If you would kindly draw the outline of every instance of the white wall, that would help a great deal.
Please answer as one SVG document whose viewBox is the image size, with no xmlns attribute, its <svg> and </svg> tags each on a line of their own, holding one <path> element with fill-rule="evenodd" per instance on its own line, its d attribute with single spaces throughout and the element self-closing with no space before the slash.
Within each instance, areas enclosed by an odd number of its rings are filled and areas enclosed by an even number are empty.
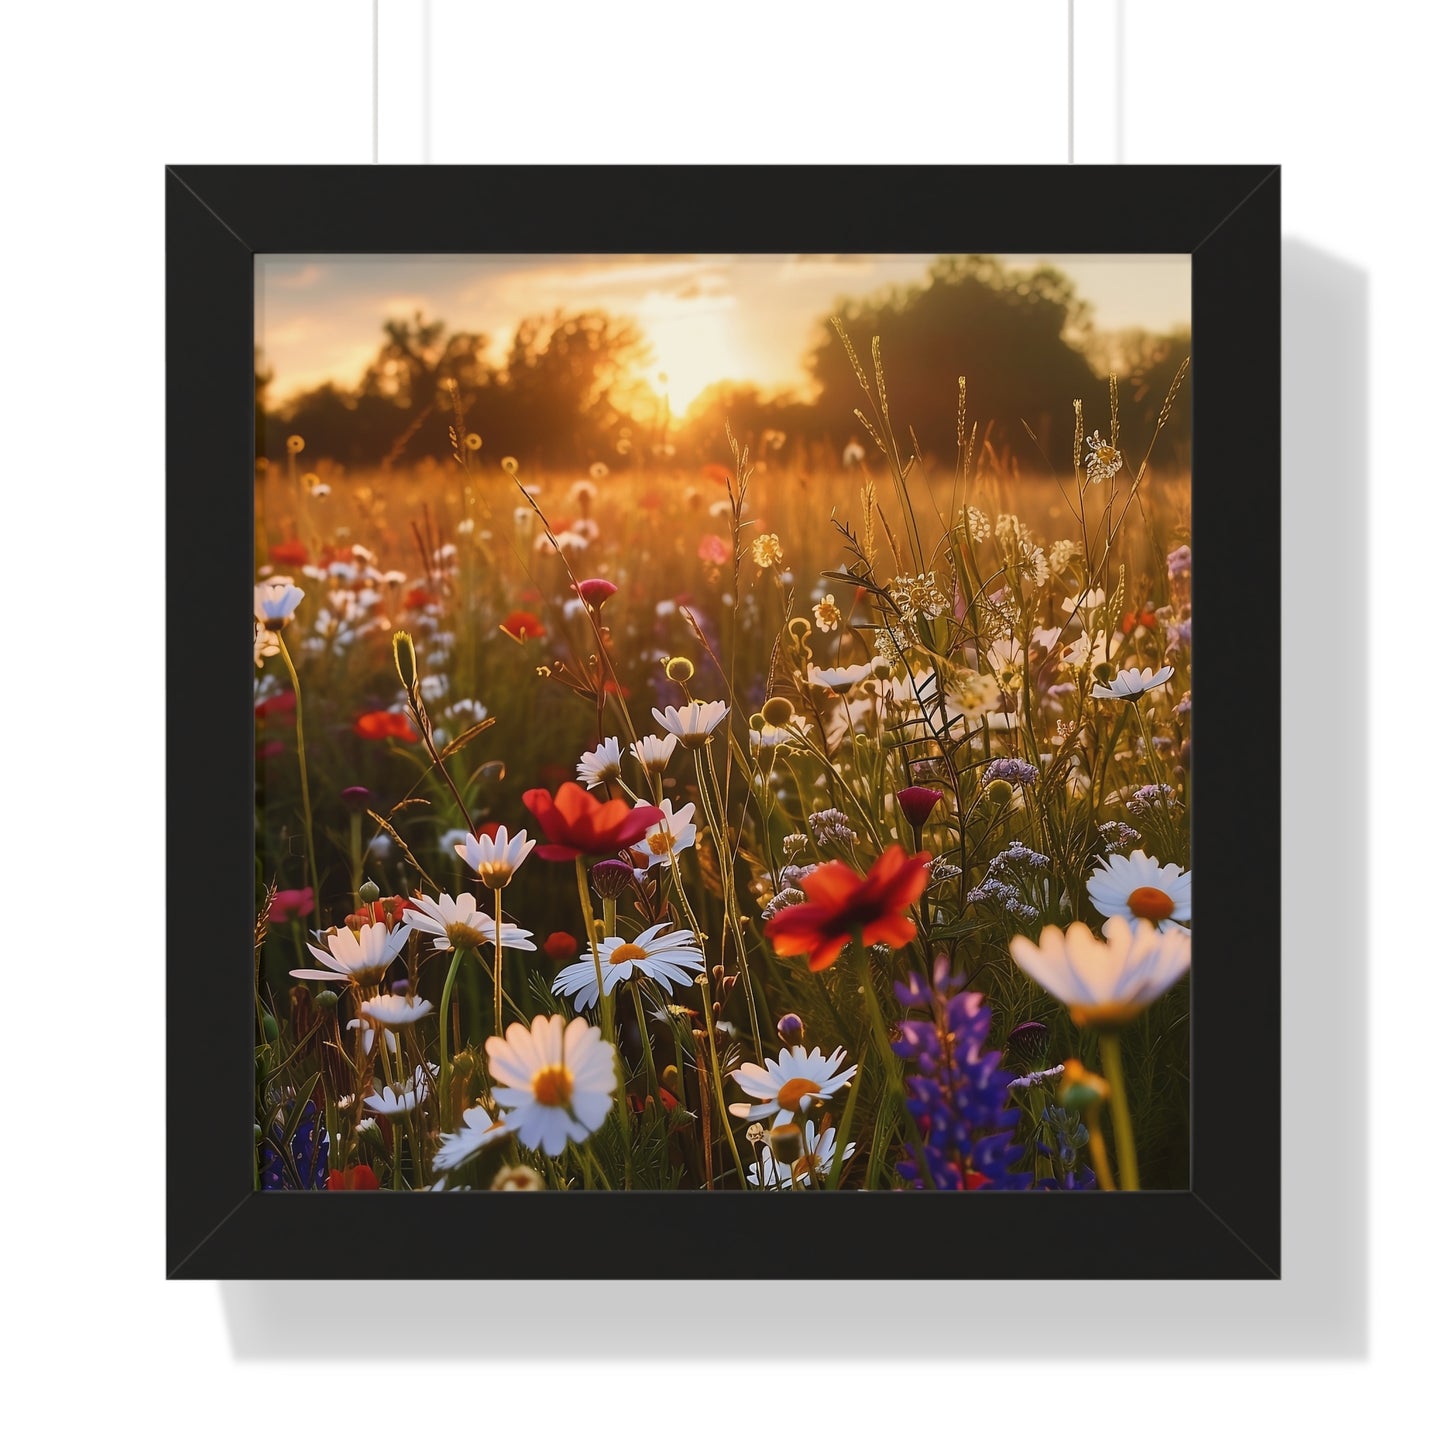
<svg viewBox="0 0 1445 1445">
<path fill-rule="evenodd" d="M 155 799 L 135 800 L 134 779 L 163 776 L 156 607 L 162 527 L 161 165 L 179 161 L 368 161 L 372 154 L 370 7 L 365 0 L 262 0 L 209 4 L 142 0 L 11 9 L 0 111 L 8 146 L 5 317 L 23 346 L 0 347 L 6 401 L 11 733 L 26 740 L 6 838 L 16 1008 L 7 1021 L 6 1203 L 13 1207 L 6 1309 L 25 1344 L 20 1391 L 45 1418 L 25 1438 L 64 1438 L 129 1417 L 156 1438 L 246 1439 L 281 1430 L 528 1429 L 638 1410 L 652 1426 L 685 1411 L 690 1436 L 785 1428 L 791 1413 L 877 1439 L 887 1428 L 997 1437 L 1030 1429 L 1107 1430 L 1112 1438 L 1210 1439 L 1232 1423 L 1249 1439 L 1283 1420 L 1298 1434 L 1362 1429 L 1427 1398 L 1440 1252 L 1435 994 L 1437 813 L 1436 597 L 1440 464 L 1428 446 L 1440 396 L 1441 302 L 1433 264 L 1442 27 L 1437 8 L 1386 0 L 1373 5 L 1127 3 L 1124 16 L 1123 150 L 1126 161 L 1279 160 L 1285 167 L 1285 232 L 1316 249 L 1297 252 L 1300 306 L 1340 307 L 1347 340 L 1352 277 L 1367 276 L 1366 359 L 1331 368 L 1325 327 L 1317 417 L 1307 388 L 1287 390 L 1292 416 L 1368 459 L 1373 630 L 1366 646 L 1345 615 L 1359 600 L 1295 551 L 1287 561 L 1296 641 L 1289 715 L 1301 733 L 1334 741 L 1339 775 L 1359 767 L 1364 739 L 1339 733 L 1338 701 L 1370 695 L 1380 762 L 1370 819 L 1377 850 L 1371 948 L 1356 985 L 1376 1073 L 1367 1138 L 1348 1128 L 1312 1161 L 1320 1200 L 1360 1176 L 1371 1182 L 1372 1330 L 1367 1369 L 1312 1362 L 1198 1366 L 1168 1357 L 1228 1287 L 1196 1289 L 1190 1306 L 1146 1288 L 1018 1289 L 987 1319 L 1030 1353 L 1075 1337 L 1097 1348 L 1131 1298 L 1158 1341 L 1147 1369 L 1035 1360 L 968 1366 L 789 1363 L 788 1338 L 839 1325 L 837 1301 L 807 1287 L 777 1292 L 780 1372 L 754 1362 L 666 1367 L 620 1385 L 615 1365 L 384 1370 L 386 1321 L 331 1317 L 326 1288 L 302 1292 L 321 1329 L 370 1336 L 370 1368 L 250 1362 L 238 1370 L 216 1287 L 162 1285 L 159 852 L 167 844 L 204 851 L 204 839 L 163 839 Z M 1048 3 L 623 4 L 502 6 L 431 0 L 429 51 L 413 36 L 425 6 L 383 0 L 383 155 L 454 160 L 1060 161 L 1067 156 L 1066 4 Z M 1360 1055 L 1338 1036 L 1288 1035 L 1293 1129 L 1306 1133 L 1360 1087 Z M 1080 0 L 1079 157 L 1105 160 L 1117 133 L 1110 6 Z M 76 337 L 114 353 L 142 398 L 68 385 Z M 932 1293 L 959 1318 L 981 1317 L 988 1293 L 960 1284 Z M 74 1101 L 51 1132 L 37 1100 L 54 1086 Z M 429 65 L 434 89 L 429 120 L 406 99 Z M 504 1311 L 504 1290 L 468 1287 L 472 1308 Z M 89 1030 L 100 1052 L 53 1045 L 63 1030 Z M 1292 930 L 1321 908 L 1319 891 L 1285 919 Z M 253 1295 L 231 1297 L 233 1327 L 244 1327 Z M 1369 370 L 1352 418 L 1345 383 Z M 1121 176 L 1117 204 L 1147 206 Z M 67 899 L 42 919 L 36 896 Z"/>
</svg>

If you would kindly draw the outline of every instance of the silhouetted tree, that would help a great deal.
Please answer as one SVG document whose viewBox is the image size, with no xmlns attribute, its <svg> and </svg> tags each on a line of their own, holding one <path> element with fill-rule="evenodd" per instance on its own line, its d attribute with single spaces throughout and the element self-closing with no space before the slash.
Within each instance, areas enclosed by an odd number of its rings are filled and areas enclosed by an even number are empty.
<svg viewBox="0 0 1445 1445">
<path fill-rule="evenodd" d="M 842 303 L 838 313 L 871 381 L 870 337 L 880 336 L 891 417 L 906 447 L 906 427 L 913 426 L 926 452 L 951 456 L 956 448 L 956 388 L 958 376 L 967 376 L 969 416 L 990 427 L 995 450 L 1016 456 L 1025 471 L 1044 462 L 1058 470 L 1071 465 L 1074 397 L 1085 400 L 1086 415 L 1096 415 L 1108 388 L 1064 334 L 1086 328 L 1090 314 L 1068 278 L 1050 266 L 1023 271 L 986 256 L 940 257 L 922 284 L 893 290 L 878 298 Z M 864 402 L 843 344 L 830 326 L 812 355 L 809 366 L 819 386 L 818 423 L 839 447 L 859 429 L 853 410 Z"/>
</svg>

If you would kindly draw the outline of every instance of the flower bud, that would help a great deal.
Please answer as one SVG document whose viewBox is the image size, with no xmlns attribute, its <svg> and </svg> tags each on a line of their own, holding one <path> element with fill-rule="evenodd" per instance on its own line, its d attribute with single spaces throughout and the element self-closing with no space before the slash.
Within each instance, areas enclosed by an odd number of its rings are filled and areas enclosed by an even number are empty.
<svg viewBox="0 0 1445 1445">
<path fill-rule="evenodd" d="M 367 905 L 375 903 L 381 897 L 381 891 L 378 885 L 372 881 L 368 880 L 362 883 L 358 891 L 358 895 L 361 902 Z"/>
<path fill-rule="evenodd" d="M 916 829 L 922 828 L 943 795 L 939 790 L 920 786 L 911 786 L 897 791 L 896 798 L 902 812 L 912 826 Z"/>
<path fill-rule="evenodd" d="M 769 1135 L 769 1146 L 775 1160 L 781 1163 L 790 1165 L 802 1158 L 804 1142 L 803 1132 L 796 1123 L 774 1126 Z"/>
<path fill-rule="evenodd" d="M 805 1036 L 805 1026 L 801 1018 L 796 1013 L 786 1013 L 777 1022 L 777 1034 L 785 1046 L 792 1047 L 802 1044 Z"/>
<path fill-rule="evenodd" d="M 1078 1059 L 1069 1059 L 1064 1062 L 1064 1071 L 1060 1079 L 1058 1100 L 1065 1108 L 1084 1114 L 1108 1098 L 1109 1086 L 1105 1079 L 1088 1071 Z"/>
<path fill-rule="evenodd" d="M 576 961 L 579 950 L 578 940 L 568 932 L 557 931 L 548 935 L 542 944 L 543 951 L 552 962 Z"/>
<path fill-rule="evenodd" d="M 371 797 L 371 791 L 364 786 L 358 785 L 345 788 L 341 792 L 341 799 L 349 811 L 357 813 L 364 812 Z"/>
<path fill-rule="evenodd" d="M 629 865 L 617 859 L 604 859 L 593 865 L 590 871 L 592 885 L 597 894 L 604 899 L 617 899 L 633 882 L 633 870 Z"/>
<path fill-rule="evenodd" d="M 665 672 L 668 679 L 676 683 L 685 683 L 691 680 L 695 674 L 695 668 L 690 659 L 682 656 L 675 656 L 668 659 L 665 665 Z"/>
<path fill-rule="evenodd" d="M 996 779 L 987 786 L 986 794 L 990 803 L 995 807 L 1002 808 L 1010 804 L 1012 797 L 1012 785 L 1003 779 Z"/>
<path fill-rule="evenodd" d="M 262 1026 L 264 1037 L 268 1043 L 275 1043 L 279 1036 L 279 1026 L 274 1016 L 265 1012 L 262 1016 Z"/>
<path fill-rule="evenodd" d="M 317 993 L 312 1001 L 318 1012 L 334 1012 L 338 1005 L 338 995 L 330 989 L 323 989 Z"/>
<path fill-rule="evenodd" d="M 793 717 L 793 707 L 791 701 L 784 697 L 772 696 L 765 701 L 761 710 L 764 721 L 771 727 L 786 727 Z"/>
<path fill-rule="evenodd" d="M 1029 1072 L 1046 1062 L 1049 1052 L 1049 1030 L 1047 1026 L 1035 1021 L 1025 1021 L 1014 1028 L 1007 1036 L 1008 1061 L 1024 1072 Z"/>
<path fill-rule="evenodd" d="M 494 1178 L 490 1188 L 495 1191 L 536 1191 L 545 1189 L 545 1184 L 541 1175 L 534 1169 L 525 1165 L 517 1165 L 502 1170 Z"/>
</svg>

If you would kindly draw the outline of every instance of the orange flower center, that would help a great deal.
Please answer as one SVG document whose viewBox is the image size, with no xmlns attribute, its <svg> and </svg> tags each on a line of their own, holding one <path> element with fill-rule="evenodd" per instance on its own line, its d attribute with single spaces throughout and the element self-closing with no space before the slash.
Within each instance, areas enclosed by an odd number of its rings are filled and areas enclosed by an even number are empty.
<svg viewBox="0 0 1445 1445">
<path fill-rule="evenodd" d="M 632 943 L 623 943 L 612 952 L 609 962 L 614 965 L 620 963 L 647 959 L 648 955 L 644 949 Z"/>
<path fill-rule="evenodd" d="M 647 834 L 646 845 L 651 854 L 660 857 L 670 855 L 673 849 L 674 841 L 672 834 L 663 826 Z"/>
<path fill-rule="evenodd" d="M 821 1091 L 815 1082 L 804 1078 L 794 1078 L 785 1083 L 776 1096 L 776 1101 L 782 1110 L 795 1113 L 800 1111 L 805 1101 L 811 1096 L 821 1095 Z"/>
<path fill-rule="evenodd" d="M 1167 893 L 1152 887 L 1142 887 L 1132 891 L 1127 900 L 1127 906 L 1136 917 L 1157 922 L 1171 918 L 1174 911 L 1174 901 Z"/>
<path fill-rule="evenodd" d="M 532 1090 L 538 1103 L 546 1107 L 565 1108 L 570 1105 L 572 1094 L 572 1074 L 563 1066 L 548 1066 L 537 1072 L 532 1078 Z"/>
</svg>

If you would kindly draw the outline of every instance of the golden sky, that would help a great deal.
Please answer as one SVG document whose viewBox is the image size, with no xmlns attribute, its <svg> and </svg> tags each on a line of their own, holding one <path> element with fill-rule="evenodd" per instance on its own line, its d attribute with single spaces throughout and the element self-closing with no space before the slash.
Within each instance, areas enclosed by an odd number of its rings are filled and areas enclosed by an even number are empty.
<svg viewBox="0 0 1445 1445">
<path fill-rule="evenodd" d="M 422 311 L 458 330 L 482 331 L 492 338 L 492 356 L 500 360 L 519 321 L 530 315 L 595 308 L 635 319 L 651 344 L 654 360 L 649 379 L 679 415 L 711 382 L 750 381 L 768 390 L 806 387 L 805 357 L 817 338 L 817 323 L 831 313 L 840 298 L 867 296 L 889 287 L 922 281 L 933 255 L 271 256 L 256 257 L 256 336 L 265 360 L 275 373 L 272 395 L 280 400 L 329 380 L 350 387 L 379 347 L 381 321 Z M 1049 263 L 1069 274 L 1094 309 L 1095 328 L 1106 332 L 1137 326 L 1162 331 L 1190 322 L 1189 256 L 1005 256 L 1017 264 Z"/>
</svg>

